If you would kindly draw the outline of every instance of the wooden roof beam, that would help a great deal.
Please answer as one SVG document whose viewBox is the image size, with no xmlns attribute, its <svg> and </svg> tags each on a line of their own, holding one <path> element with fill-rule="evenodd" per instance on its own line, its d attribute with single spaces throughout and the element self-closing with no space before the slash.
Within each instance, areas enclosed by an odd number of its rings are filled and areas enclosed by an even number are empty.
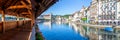
<svg viewBox="0 0 120 40">
<path fill-rule="evenodd" d="M 20 13 L 23 14 L 29 14 L 27 13 Z"/>
<path fill-rule="evenodd" d="M 51 0 L 48 2 L 47 3 L 46 5 L 48 6 L 51 2 L 52 4 L 53 0 Z"/>
<path fill-rule="evenodd" d="M 23 8 L 32 9 L 31 6 L 32 5 L 26 5 L 25 2 L 21 1 L 20 2 L 24 5 L 21 5 L 11 6 L 6 9 L 14 9 Z"/>
<path fill-rule="evenodd" d="M 30 4 L 31 4 L 31 1 L 29 0 L 25 0 Z"/>
<path fill-rule="evenodd" d="M 44 9 L 47 7 L 41 3 L 38 4 Z"/>
<path fill-rule="evenodd" d="M 32 15 L 31 11 L 29 9 L 28 12 L 23 12 L 20 14 L 25 14 Z"/>
<path fill-rule="evenodd" d="M 25 6 L 27 6 L 25 2 L 21 1 L 20 2 Z"/>
<path fill-rule="evenodd" d="M 46 2 L 44 1 L 46 0 L 42 0 L 42 3 Z"/>
<path fill-rule="evenodd" d="M 20 2 L 25 6 L 26 6 L 27 9 L 32 9 L 31 7 L 31 3 L 30 5 L 26 5 L 26 3 L 22 1 Z"/>
<path fill-rule="evenodd" d="M 15 6 L 11 6 L 6 9 L 14 9 L 23 8 L 27 8 L 27 7 L 22 5 L 19 5 Z"/>
<path fill-rule="evenodd" d="M 32 13 L 29 9 L 28 12 L 31 16 L 32 14 Z"/>
</svg>

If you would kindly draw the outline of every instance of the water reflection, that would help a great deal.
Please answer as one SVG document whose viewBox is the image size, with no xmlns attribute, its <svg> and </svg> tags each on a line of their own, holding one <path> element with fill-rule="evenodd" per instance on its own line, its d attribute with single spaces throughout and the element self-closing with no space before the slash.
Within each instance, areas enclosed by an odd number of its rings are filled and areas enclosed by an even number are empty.
<svg viewBox="0 0 120 40">
<path fill-rule="evenodd" d="M 85 26 L 83 26 L 79 24 L 73 23 L 75 22 L 70 22 L 66 23 L 59 21 L 54 22 L 54 23 L 50 21 L 46 21 L 44 22 L 42 23 L 44 24 L 40 23 L 38 24 L 40 28 L 40 31 L 42 31 L 42 33 L 46 39 L 47 40 L 120 40 L 119 37 L 120 39 L 120 30 L 119 29 L 115 29 L 115 27 L 113 32 L 109 32 L 102 29 L 104 28 L 100 28 Z M 50 29 L 52 30 L 47 30 Z"/>
<path fill-rule="evenodd" d="M 78 33 L 82 36 L 84 37 L 85 35 L 85 31 L 82 26 L 78 25 L 74 23 L 69 22 L 70 25 L 72 25 L 72 27 L 76 33 Z"/>
<path fill-rule="evenodd" d="M 56 24 L 62 24 L 62 22 L 60 21 L 56 21 Z"/>
<path fill-rule="evenodd" d="M 88 39 L 82 36 L 78 33 L 75 33 L 78 31 L 75 32 L 73 29 L 71 24 L 60 22 L 56 21 L 58 22 L 51 23 L 51 27 L 50 26 L 50 22 L 49 21 L 45 21 L 47 22 L 39 23 L 38 25 L 40 29 L 40 30 L 45 38 L 47 40 L 88 40 Z M 51 29 L 50 31 L 49 28 L 51 28 Z M 50 27 L 45 27 L 48 26 Z M 70 25 L 71 25 L 71 26 L 70 27 Z"/>
<path fill-rule="evenodd" d="M 52 28 L 51 21 L 45 21 L 43 24 L 43 25 L 48 27 L 50 30 Z"/>
<path fill-rule="evenodd" d="M 79 25 L 81 24 L 72 23 L 71 26 L 72 24 L 72 28 L 77 32 L 75 33 L 80 33 L 81 36 L 88 37 L 89 39 L 90 40 L 120 40 L 119 37 L 120 39 L 120 33 L 117 31 L 120 31 L 120 30 L 114 28 L 114 31 L 113 32 L 109 32 L 102 29 L 104 28 L 97 28 L 85 26 Z"/>
</svg>

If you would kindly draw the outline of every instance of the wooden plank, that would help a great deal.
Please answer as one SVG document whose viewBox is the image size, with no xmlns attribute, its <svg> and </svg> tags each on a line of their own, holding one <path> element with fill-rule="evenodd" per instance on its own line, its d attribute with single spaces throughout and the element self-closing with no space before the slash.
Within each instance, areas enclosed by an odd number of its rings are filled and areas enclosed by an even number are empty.
<svg viewBox="0 0 120 40">
<path fill-rule="evenodd" d="M 0 23 L 0 32 L 2 32 L 2 26 L 3 28 L 2 24 L 3 25 L 1 21 Z"/>
<path fill-rule="evenodd" d="M 6 11 L 2 10 L 2 18 L 1 16 L 3 25 L 2 27 L 2 31 L 4 34 L 5 30 L 5 23 L 4 25 L 5 19 L 5 12 Z"/>
<path fill-rule="evenodd" d="M 26 6 L 27 9 L 31 9 L 31 3 L 30 5 L 26 5 L 26 3 L 22 1 L 20 2 L 25 6 Z"/>
<path fill-rule="evenodd" d="M 31 4 L 30 0 L 27 0 L 28 3 Z"/>
<path fill-rule="evenodd" d="M 51 1 L 47 2 L 46 6 L 48 6 L 51 2 L 52 4 L 53 0 L 49 0 Z"/>
<path fill-rule="evenodd" d="M 47 7 L 41 3 L 39 3 L 40 7 L 44 9 Z"/>
<path fill-rule="evenodd" d="M 32 5 L 26 5 L 25 2 L 21 1 L 20 2 L 24 5 L 17 5 L 8 7 L 7 9 L 14 9 L 23 8 L 32 9 L 31 6 Z"/>
<path fill-rule="evenodd" d="M 8 31 L 17 27 L 17 21 L 5 21 L 4 23 L 4 27 L 5 31 Z"/>
<path fill-rule="evenodd" d="M 19 26 L 19 14 L 17 14 L 17 29 Z"/>
<path fill-rule="evenodd" d="M 6 9 L 13 9 L 24 8 L 28 8 L 26 6 L 22 5 L 17 5 L 15 6 L 11 6 L 8 8 Z"/>
</svg>

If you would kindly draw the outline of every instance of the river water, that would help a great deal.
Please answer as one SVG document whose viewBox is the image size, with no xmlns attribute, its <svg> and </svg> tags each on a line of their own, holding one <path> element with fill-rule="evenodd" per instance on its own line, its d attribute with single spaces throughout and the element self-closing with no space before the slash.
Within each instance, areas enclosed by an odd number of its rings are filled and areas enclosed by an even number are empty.
<svg viewBox="0 0 120 40">
<path fill-rule="evenodd" d="M 45 22 L 41 22 L 43 23 L 38 23 L 39 28 L 46 40 L 89 40 L 85 37 L 81 36 L 79 32 L 76 32 L 74 28 L 70 25 L 66 23 L 61 23 L 57 22 L 59 23 L 55 22 L 57 23 Z"/>
<path fill-rule="evenodd" d="M 118 30 L 114 32 L 108 32 L 101 30 L 103 29 L 97 28 L 93 28 L 91 27 L 78 25 L 74 23 L 69 23 L 55 22 L 46 21 L 44 22 L 39 22 L 38 24 L 40 31 L 41 33 L 42 31 L 42 34 L 45 39 L 45 40 L 120 40 L 119 37 L 120 39 L 120 37 L 119 34 L 120 36 L 119 30 Z"/>
</svg>

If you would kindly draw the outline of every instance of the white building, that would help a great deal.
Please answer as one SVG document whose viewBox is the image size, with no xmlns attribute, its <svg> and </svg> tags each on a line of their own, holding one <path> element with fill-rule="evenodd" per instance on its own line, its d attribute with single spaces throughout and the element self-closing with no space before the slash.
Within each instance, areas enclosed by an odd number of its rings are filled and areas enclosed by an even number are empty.
<svg viewBox="0 0 120 40">
<path fill-rule="evenodd" d="M 72 20 L 73 18 L 73 16 L 71 14 L 69 17 L 69 20 Z"/>
<path fill-rule="evenodd" d="M 80 11 L 80 15 L 81 13 L 80 18 L 82 19 L 83 18 L 87 18 L 87 22 L 86 20 L 85 23 L 89 23 L 90 21 L 91 16 L 94 16 L 89 14 L 93 14 L 91 12 L 90 6 L 88 7 L 84 7 L 83 5 L 83 7 Z"/>
<path fill-rule="evenodd" d="M 47 19 L 51 19 L 52 18 L 52 14 L 47 14 L 42 16 L 44 17 L 42 18 Z"/>
<path fill-rule="evenodd" d="M 56 19 L 56 21 L 60 21 L 61 22 L 62 21 L 62 17 L 61 16 L 57 16 Z"/>
<path fill-rule="evenodd" d="M 117 19 L 120 20 L 120 0 L 117 2 Z"/>
<path fill-rule="evenodd" d="M 120 20 L 120 0 L 118 0 L 117 3 L 117 20 Z M 120 25 L 120 21 L 118 21 L 118 25 Z"/>
<path fill-rule="evenodd" d="M 76 11 L 78 12 L 73 13 L 72 18 L 73 16 L 72 20 L 73 19 L 72 21 L 76 21 L 80 20 L 80 15 L 81 17 L 80 11 Z"/>
<path fill-rule="evenodd" d="M 99 8 L 98 12 L 99 10 L 98 17 L 99 21 L 98 19 L 99 23 L 99 24 L 106 25 L 112 25 L 110 24 L 115 25 L 119 25 L 118 21 L 119 23 L 119 20 L 118 19 L 120 15 L 119 10 L 120 9 L 119 6 L 119 2 L 116 0 L 98 0 L 99 2 L 99 7 L 97 8 Z"/>
<path fill-rule="evenodd" d="M 92 0 L 92 1 L 89 7 L 88 6 L 89 10 L 89 13 L 90 17 L 89 15 L 90 21 L 90 23 L 94 24 L 92 23 L 94 23 L 95 25 L 98 20 L 97 15 L 98 17 L 98 0 Z"/>
<path fill-rule="evenodd" d="M 84 17 L 88 16 L 87 15 L 85 11 L 86 9 L 87 8 L 83 6 L 81 10 L 80 9 L 81 17 L 81 18 Z"/>
</svg>

